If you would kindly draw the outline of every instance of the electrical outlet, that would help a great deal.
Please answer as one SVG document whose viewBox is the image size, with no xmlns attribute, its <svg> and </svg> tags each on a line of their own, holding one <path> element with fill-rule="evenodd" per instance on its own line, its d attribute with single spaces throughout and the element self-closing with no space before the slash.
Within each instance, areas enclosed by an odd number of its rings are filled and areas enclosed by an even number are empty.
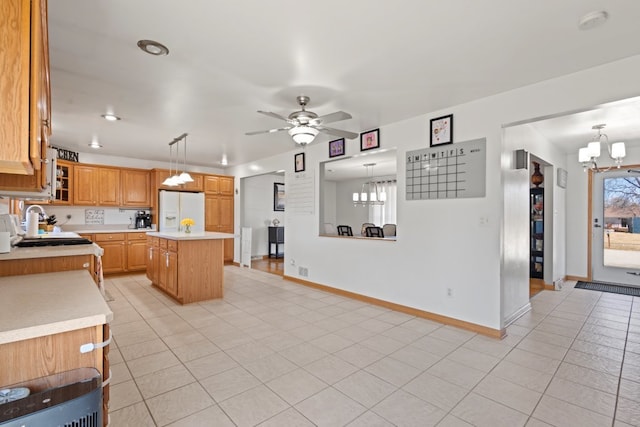
<svg viewBox="0 0 640 427">
<path fill-rule="evenodd" d="M 67 220 L 69 220 L 73 217 L 72 216 L 71 214 L 67 214 L 66 217 Z"/>
<path fill-rule="evenodd" d="M 295 266 L 296 264 L 295 259 L 291 259 L 290 261 L 290 265 Z"/>
<path fill-rule="evenodd" d="M 308 268 L 304 267 L 299 267 L 298 270 L 298 274 L 303 277 L 308 277 Z"/>
<path fill-rule="evenodd" d="M 453 297 L 453 292 L 452 288 L 447 288 L 447 296 L 451 298 Z"/>
</svg>

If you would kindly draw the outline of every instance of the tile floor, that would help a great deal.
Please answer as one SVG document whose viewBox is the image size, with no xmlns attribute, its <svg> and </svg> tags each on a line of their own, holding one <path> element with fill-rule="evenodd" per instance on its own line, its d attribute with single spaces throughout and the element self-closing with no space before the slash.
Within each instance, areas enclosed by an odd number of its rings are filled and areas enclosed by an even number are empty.
<svg viewBox="0 0 640 427">
<path fill-rule="evenodd" d="M 533 310 L 508 327 L 508 336 L 501 341 L 302 286 L 263 272 L 230 266 L 225 267 L 225 299 L 181 306 L 150 286 L 144 275 L 108 279 L 106 287 L 115 300 L 109 303 L 114 312 L 112 347 L 111 426 L 347 426 L 507 426 L 640 426 L 640 311 L 638 298 L 574 289 L 567 285 L 563 291 L 543 291 L 532 299 Z"/>
</svg>

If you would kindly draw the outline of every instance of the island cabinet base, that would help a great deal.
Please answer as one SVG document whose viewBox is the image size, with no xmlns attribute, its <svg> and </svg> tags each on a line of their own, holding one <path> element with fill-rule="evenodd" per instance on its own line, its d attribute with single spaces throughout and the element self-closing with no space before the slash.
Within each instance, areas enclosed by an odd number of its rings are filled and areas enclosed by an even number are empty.
<svg viewBox="0 0 640 427">
<path fill-rule="evenodd" d="M 42 258 L 14 259 L 10 260 L 0 261 L 0 277 L 19 275 L 35 274 L 51 272 L 55 272 L 77 270 L 82 270 L 84 269 L 92 271 L 91 267 L 93 259 L 93 255 L 78 255 L 74 256 L 65 256 Z"/>
<path fill-rule="evenodd" d="M 220 239 L 182 240 L 175 240 L 158 237 L 148 237 L 147 246 L 148 251 L 147 276 L 154 285 L 182 304 L 186 304 L 223 297 L 224 241 Z"/>
</svg>

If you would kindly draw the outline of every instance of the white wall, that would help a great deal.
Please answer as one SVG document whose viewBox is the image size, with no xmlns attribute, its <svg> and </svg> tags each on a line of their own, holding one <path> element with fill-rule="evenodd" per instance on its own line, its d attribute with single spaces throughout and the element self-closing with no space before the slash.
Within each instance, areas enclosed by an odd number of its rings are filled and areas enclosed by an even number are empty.
<svg viewBox="0 0 640 427">
<path fill-rule="evenodd" d="M 271 226 L 274 219 L 278 219 L 283 226 L 284 224 L 284 212 L 280 211 L 274 211 L 273 206 L 274 183 L 284 183 L 284 178 L 283 174 L 267 174 L 257 176 L 244 178 L 242 183 L 244 208 L 242 212 L 242 227 L 252 227 L 252 245 L 251 256 L 263 256 L 268 254 L 268 226 Z M 286 209 L 286 197 L 285 199 L 285 211 Z"/>
<path fill-rule="evenodd" d="M 640 94 L 640 55 L 610 64 L 540 83 L 461 105 L 455 106 L 382 127 L 380 133 L 382 147 L 396 146 L 398 150 L 398 222 L 403 228 L 402 239 L 392 242 L 357 239 L 339 239 L 317 236 L 319 204 L 317 196 L 315 213 L 311 215 L 284 214 L 287 233 L 285 250 L 289 262 L 294 259 L 296 266 L 286 262 L 285 275 L 298 277 L 298 266 L 308 267 L 308 280 L 496 329 L 503 328 L 508 309 L 503 305 L 502 298 L 512 281 L 519 284 L 528 274 L 528 270 L 502 268 L 512 262 L 518 265 L 528 265 L 528 251 L 519 251 L 520 243 L 514 248 L 508 238 L 511 228 L 516 235 L 528 232 L 528 221 L 518 221 L 519 213 L 507 209 L 512 188 L 517 191 L 528 175 L 511 170 L 512 148 L 503 145 L 503 125 L 587 107 Z M 405 182 L 404 159 L 406 151 L 428 147 L 428 119 L 450 113 L 455 115 L 455 133 L 457 142 L 485 137 L 487 142 L 486 169 L 486 197 L 474 199 L 406 201 L 403 195 Z M 286 170 L 285 184 L 292 179 L 293 151 L 232 168 L 230 174 L 240 177 L 256 175 L 256 170 Z M 314 173 L 317 191 L 319 162 L 327 160 L 327 141 L 321 140 L 305 148 L 308 173 Z M 351 140 L 346 143 L 347 155 L 358 152 L 358 140 Z M 571 236 L 567 236 L 567 252 L 572 250 Z M 480 217 L 489 219 L 487 224 L 481 224 Z M 452 289 L 453 297 L 447 297 L 447 289 Z M 238 208 L 236 223 L 240 225 Z M 544 159 L 546 153 L 538 153 Z"/>
<path fill-rule="evenodd" d="M 78 156 L 81 163 L 116 166 L 125 167 L 145 169 L 151 169 L 156 168 L 169 169 L 169 162 L 163 162 L 151 160 L 138 159 L 115 156 L 104 155 L 97 152 L 80 152 Z M 186 169 L 190 172 L 194 172 L 226 175 L 224 170 L 220 168 L 211 168 L 200 166 L 194 166 L 187 164 Z M 172 163 L 171 168 L 176 168 L 175 163 Z M 167 150 L 167 156 L 170 154 Z"/>
</svg>

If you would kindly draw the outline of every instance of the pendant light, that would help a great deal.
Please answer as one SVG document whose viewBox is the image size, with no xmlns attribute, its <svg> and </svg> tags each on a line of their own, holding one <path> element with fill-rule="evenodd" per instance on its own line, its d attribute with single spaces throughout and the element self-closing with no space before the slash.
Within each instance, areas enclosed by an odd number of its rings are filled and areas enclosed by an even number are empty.
<svg viewBox="0 0 640 427">
<path fill-rule="evenodd" d="M 169 177 L 166 178 L 162 183 L 162 185 L 169 186 L 173 187 L 179 185 L 175 178 L 177 178 L 171 174 L 172 170 L 173 147 L 171 143 L 170 146 L 170 162 Z"/>
<path fill-rule="evenodd" d="M 193 179 L 187 171 L 186 173 L 186 159 L 187 143 L 186 138 L 188 134 L 184 133 L 178 140 L 183 139 L 184 150 L 183 163 L 183 172 L 179 175 L 179 179 L 184 183 L 192 182 L 194 181 Z M 176 172 L 177 174 L 177 169 Z"/>
<path fill-rule="evenodd" d="M 373 167 L 377 164 L 373 163 L 370 163 L 362 165 L 367 168 L 367 181 L 363 183 L 360 192 L 354 192 L 352 196 L 352 200 L 355 205 L 367 206 L 372 205 L 384 205 L 386 198 L 386 194 L 384 190 L 380 191 L 377 183 L 374 179 L 373 172 Z M 371 177 L 369 177 L 369 168 L 371 168 Z"/>
</svg>

